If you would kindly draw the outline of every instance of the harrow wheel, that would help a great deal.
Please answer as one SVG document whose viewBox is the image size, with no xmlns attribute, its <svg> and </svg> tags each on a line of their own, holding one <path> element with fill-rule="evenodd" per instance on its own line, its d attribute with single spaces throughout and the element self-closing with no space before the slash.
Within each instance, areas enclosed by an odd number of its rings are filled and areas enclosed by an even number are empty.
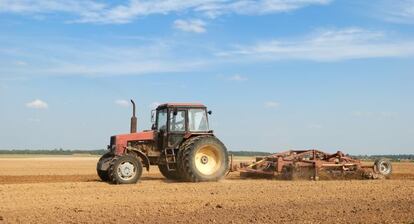
<svg viewBox="0 0 414 224">
<path fill-rule="evenodd" d="M 382 175 L 386 177 L 390 176 L 392 173 L 392 166 L 390 161 L 386 159 L 377 159 L 374 163 L 374 165 L 375 171 Z"/>
<path fill-rule="evenodd" d="M 132 184 L 137 183 L 140 178 L 142 174 L 143 168 L 142 163 L 140 159 L 134 156 L 130 155 L 124 155 L 120 157 L 115 157 L 111 163 L 111 164 L 108 171 L 110 181 L 115 184 Z"/>
<path fill-rule="evenodd" d="M 199 136 L 188 139 L 181 147 L 178 156 L 178 167 L 184 181 L 196 182 L 205 181 L 216 181 L 223 178 L 228 169 L 229 163 L 227 150 L 222 142 L 213 136 Z"/>
</svg>

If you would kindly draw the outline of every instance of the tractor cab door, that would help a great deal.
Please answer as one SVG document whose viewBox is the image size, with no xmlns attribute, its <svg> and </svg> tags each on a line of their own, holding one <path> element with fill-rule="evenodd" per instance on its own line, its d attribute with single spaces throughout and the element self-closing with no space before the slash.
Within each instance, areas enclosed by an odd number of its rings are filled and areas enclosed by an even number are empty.
<svg viewBox="0 0 414 224">
<path fill-rule="evenodd" d="M 174 149 L 178 148 L 181 142 L 183 141 L 186 130 L 187 123 L 186 119 L 187 115 L 187 111 L 174 108 L 169 111 L 168 132 L 167 148 Z"/>
<path fill-rule="evenodd" d="M 159 150 L 162 151 L 167 148 L 170 149 L 176 149 L 180 144 L 183 141 L 186 130 L 187 124 L 187 111 L 174 108 L 169 109 L 165 108 L 160 110 L 157 112 L 156 127 L 157 134 L 156 135 Z"/>
<path fill-rule="evenodd" d="M 157 146 L 161 152 L 165 147 L 167 143 L 168 135 L 167 129 L 168 127 L 167 121 L 168 123 L 168 111 L 166 107 L 165 109 L 157 110 L 156 123 L 156 138 Z"/>
</svg>

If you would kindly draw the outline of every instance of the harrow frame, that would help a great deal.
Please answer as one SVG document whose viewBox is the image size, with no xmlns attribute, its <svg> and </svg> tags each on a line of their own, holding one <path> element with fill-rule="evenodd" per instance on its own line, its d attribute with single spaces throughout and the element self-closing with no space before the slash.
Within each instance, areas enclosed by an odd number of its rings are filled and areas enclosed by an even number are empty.
<svg viewBox="0 0 414 224">
<path fill-rule="evenodd" d="M 314 180 L 319 180 L 321 171 L 334 176 L 356 175 L 363 178 L 372 179 L 376 179 L 389 176 L 392 171 L 392 167 L 389 161 L 382 159 L 378 160 L 372 165 L 365 165 L 359 160 L 351 158 L 340 151 L 333 154 L 331 154 L 315 149 L 309 150 L 291 150 L 274 154 L 264 157 L 257 157 L 255 162 L 250 164 L 242 163 L 241 162 L 239 171 L 242 177 L 280 177 L 283 179 L 294 179 L 297 177 L 305 177 Z"/>
</svg>

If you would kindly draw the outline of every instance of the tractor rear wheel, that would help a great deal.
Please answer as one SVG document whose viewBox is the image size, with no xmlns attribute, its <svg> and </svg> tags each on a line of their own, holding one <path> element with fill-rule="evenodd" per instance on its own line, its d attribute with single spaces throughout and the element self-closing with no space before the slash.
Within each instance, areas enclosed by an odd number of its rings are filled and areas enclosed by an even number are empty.
<svg viewBox="0 0 414 224">
<path fill-rule="evenodd" d="M 191 182 L 210 181 L 216 181 L 223 178 L 228 169 L 229 163 L 227 150 L 223 143 L 220 140 L 213 136 L 198 136 L 189 139 L 181 145 L 178 155 L 178 167 L 183 180 Z"/>
<path fill-rule="evenodd" d="M 115 184 L 132 184 L 137 183 L 141 176 L 142 175 L 143 167 L 142 163 L 140 159 L 134 156 L 130 155 L 124 155 L 119 157 L 115 157 L 112 161 L 108 171 L 109 177 L 109 181 Z"/>
<path fill-rule="evenodd" d="M 162 175 L 166 178 L 172 180 L 180 180 L 181 178 L 180 174 L 178 170 L 170 171 L 168 169 L 166 165 L 164 164 L 159 164 L 158 167 Z"/>
</svg>

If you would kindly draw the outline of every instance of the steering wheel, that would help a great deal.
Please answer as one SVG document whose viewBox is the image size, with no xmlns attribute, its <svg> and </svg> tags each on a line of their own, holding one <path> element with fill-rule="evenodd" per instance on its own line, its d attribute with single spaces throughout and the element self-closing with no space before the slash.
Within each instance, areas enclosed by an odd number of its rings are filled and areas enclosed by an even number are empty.
<svg viewBox="0 0 414 224">
<path fill-rule="evenodd" d="M 173 130 L 177 131 L 184 130 L 184 120 L 180 121 L 174 123 L 174 128 Z"/>
</svg>

